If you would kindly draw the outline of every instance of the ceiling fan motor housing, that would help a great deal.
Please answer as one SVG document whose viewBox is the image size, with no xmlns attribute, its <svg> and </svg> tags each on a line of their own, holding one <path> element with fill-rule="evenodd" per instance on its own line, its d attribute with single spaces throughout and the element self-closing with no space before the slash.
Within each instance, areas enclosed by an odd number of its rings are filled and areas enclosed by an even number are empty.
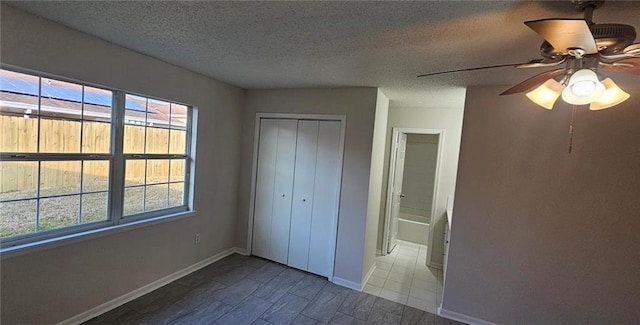
<svg viewBox="0 0 640 325">
<path fill-rule="evenodd" d="M 590 28 L 596 42 L 599 52 L 606 55 L 621 53 L 624 49 L 635 41 L 636 36 L 636 32 L 633 26 L 622 24 L 594 24 L 590 26 Z"/>
<path fill-rule="evenodd" d="M 633 26 L 622 24 L 591 24 L 589 27 L 594 38 L 600 54 L 608 55 L 620 53 L 628 46 L 634 42 L 636 37 L 636 32 Z M 543 57 L 552 60 L 559 61 L 568 54 L 564 50 L 556 50 L 549 42 L 544 41 L 540 48 L 540 52 Z"/>
</svg>

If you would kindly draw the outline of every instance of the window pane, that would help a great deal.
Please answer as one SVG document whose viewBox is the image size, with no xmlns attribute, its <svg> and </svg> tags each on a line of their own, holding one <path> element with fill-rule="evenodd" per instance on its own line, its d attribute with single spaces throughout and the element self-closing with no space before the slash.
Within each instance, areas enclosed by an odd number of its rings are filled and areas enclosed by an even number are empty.
<svg viewBox="0 0 640 325">
<path fill-rule="evenodd" d="M 146 161 L 143 159 L 138 159 L 134 160 L 126 160 L 125 169 L 125 186 L 139 185 L 143 185 L 145 182 L 145 171 Z"/>
<path fill-rule="evenodd" d="M 132 188 L 125 188 L 124 197 L 124 215 L 130 215 L 144 211 L 144 187 L 134 187 Z"/>
<path fill-rule="evenodd" d="M 40 116 L 45 116 L 69 119 L 81 119 L 82 113 L 83 86 L 76 84 L 49 78 L 41 78 Z"/>
<path fill-rule="evenodd" d="M 38 129 L 38 117 L 32 118 L 27 114 L 19 116 L 7 114 L 3 111 L 0 114 L 0 132 L 1 138 L 0 147 L 0 151 L 5 152 L 18 152 L 31 153 L 37 151 Z M 4 106 L 0 103 L 0 109 L 4 111 Z"/>
<path fill-rule="evenodd" d="M 160 184 L 154 185 L 146 186 L 145 204 L 145 211 L 157 210 L 169 207 L 168 206 L 168 184 Z"/>
<path fill-rule="evenodd" d="M 170 145 L 169 152 L 173 154 L 186 154 L 186 149 L 185 145 L 186 143 L 186 129 L 188 117 L 188 110 L 187 106 L 176 104 L 171 104 L 170 135 Z"/>
<path fill-rule="evenodd" d="M 169 102 L 152 99 L 148 99 L 147 114 L 147 126 L 154 127 L 161 127 L 165 128 L 169 126 L 169 120 L 171 105 Z"/>
<path fill-rule="evenodd" d="M 36 212 L 36 200 L 27 200 L 25 201 L 20 201 L 0 203 L 0 237 L 3 238 L 35 232 Z"/>
<path fill-rule="evenodd" d="M 83 124 L 78 120 L 64 120 L 60 119 L 40 118 L 40 152 L 49 153 L 80 153 L 80 131 Z"/>
<path fill-rule="evenodd" d="M 94 122 L 85 120 L 82 125 L 83 129 L 82 140 L 82 153 L 110 153 L 111 125 L 108 123 Z"/>
<path fill-rule="evenodd" d="M 165 128 L 151 127 L 147 127 L 146 144 L 146 153 L 168 153 L 169 147 L 169 130 Z"/>
<path fill-rule="evenodd" d="M 2 100 L 2 104 L 0 104 L 0 115 L 6 115 L 23 116 L 27 117 L 30 115 L 37 116 L 38 112 L 39 77 L 0 69 L 0 100 Z"/>
<path fill-rule="evenodd" d="M 173 183 L 169 184 L 169 206 L 172 207 L 185 205 L 184 204 L 183 200 L 184 196 L 184 183 L 180 182 L 182 183 Z"/>
<path fill-rule="evenodd" d="M 126 155 L 126 153 L 144 153 L 145 135 L 145 127 L 136 125 L 125 125 L 124 132 L 124 136 L 123 151 Z"/>
<path fill-rule="evenodd" d="M 186 159 L 172 159 L 171 161 L 170 172 L 170 181 L 173 182 L 180 181 L 184 181 L 185 179 L 185 168 L 184 168 L 186 161 Z"/>
<path fill-rule="evenodd" d="M 94 161 L 83 161 L 83 192 L 90 192 L 95 191 L 108 190 L 109 168 L 109 161 Z"/>
<path fill-rule="evenodd" d="M 40 178 L 40 195 L 44 196 L 80 193 L 80 181 L 81 161 L 41 161 Z"/>
<path fill-rule="evenodd" d="M 41 231 L 66 227 L 78 224 L 78 216 L 80 205 L 80 195 L 72 195 L 74 196 L 56 197 L 52 198 L 40 199 L 39 214 L 39 230 Z"/>
<path fill-rule="evenodd" d="M 124 153 L 144 153 L 146 116 L 147 99 L 143 97 L 126 94 L 125 99 L 125 116 L 124 145 L 123 149 Z"/>
<path fill-rule="evenodd" d="M 7 200 L 27 198 L 35 198 L 37 194 L 37 179 L 38 167 L 37 162 L 18 162 L 0 161 L 0 200 Z"/>
<path fill-rule="evenodd" d="M 107 192 L 100 192 L 102 193 L 82 194 L 82 202 L 81 223 L 87 223 L 99 221 L 107 220 L 108 194 Z"/>
<path fill-rule="evenodd" d="M 174 154 L 186 154 L 186 131 L 182 130 L 171 129 L 169 137 L 170 137 L 169 149 L 169 153 Z"/>
<path fill-rule="evenodd" d="M 161 159 L 149 159 L 147 162 L 146 176 L 147 174 L 146 184 L 163 183 L 168 182 L 169 178 L 169 160 Z"/>
<path fill-rule="evenodd" d="M 108 90 L 86 86 L 84 88 L 84 97 L 83 120 L 88 121 L 97 121 L 110 123 L 111 119 L 111 110 L 113 98 L 113 92 Z"/>
</svg>

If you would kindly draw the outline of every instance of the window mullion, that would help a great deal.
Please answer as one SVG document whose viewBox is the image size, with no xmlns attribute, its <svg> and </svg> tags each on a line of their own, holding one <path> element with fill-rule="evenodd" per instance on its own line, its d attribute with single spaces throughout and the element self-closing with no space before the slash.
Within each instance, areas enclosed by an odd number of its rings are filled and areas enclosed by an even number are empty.
<svg viewBox="0 0 640 325">
<path fill-rule="evenodd" d="M 125 93 L 121 91 L 115 91 L 112 107 L 112 125 L 111 134 L 112 134 L 110 151 L 113 156 L 110 165 L 111 175 L 109 179 L 109 219 L 115 225 L 119 223 L 123 215 L 123 211 L 125 168 L 125 161 L 123 153 L 124 133 L 125 101 Z"/>
</svg>

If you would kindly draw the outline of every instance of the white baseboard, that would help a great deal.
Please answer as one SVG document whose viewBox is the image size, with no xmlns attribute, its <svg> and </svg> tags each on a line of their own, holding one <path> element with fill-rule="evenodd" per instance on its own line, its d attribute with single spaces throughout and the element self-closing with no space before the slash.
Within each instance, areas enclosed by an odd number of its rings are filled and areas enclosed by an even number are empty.
<svg viewBox="0 0 640 325">
<path fill-rule="evenodd" d="M 438 269 L 443 270 L 443 265 L 442 263 L 432 262 L 427 266 L 432 267 Z"/>
<path fill-rule="evenodd" d="M 361 284 L 334 276 L 332 280 L 333 283 L 340 286 L 359 291 L 361 291 L 360 286 Z"/>
<path fill-rule="evenodd" d="M 137 298 L 143 295 L 153 291 L 182 277 L 209 265 L 223 258 L 235 253 L 246 255 L 246 250 L 237 247 L 233 247 L 199 262 L 185 268 L 176 272 L 123 295 L 105 303 L 58 323 L 58 325 L 76 324 L 80 324 Z"/>
<path fill-rule="evenodd" d="M 364 288 L 364 287 L 375 270 L 376 266 L 375 262 L 374 262 L 363 279 L 361 283 L 359 283 L 347 280 L 334 276 L 332 280 L 333 283 L 344 287 L 362 292 Z"/>
<path fill-rule="evenodd" d="M 377 265 L 375 261 L 374 262 L 370 268 L 362 281 L 362 282 L 360 285 L 360 290 L 358 291 L 363 291 L 364 288 L 366 284 L 369 280 L 370 278 L 373 274 L 377 267 Z"/>
<path fill-rule="evenodd" d="M 471 325 L 496 325 L 495 323 L 474 317 L 448 310 L 441 308 L 443 307 L 438 307 L 437 312 L 439 316 L 462 322 Z"/>
</svg>

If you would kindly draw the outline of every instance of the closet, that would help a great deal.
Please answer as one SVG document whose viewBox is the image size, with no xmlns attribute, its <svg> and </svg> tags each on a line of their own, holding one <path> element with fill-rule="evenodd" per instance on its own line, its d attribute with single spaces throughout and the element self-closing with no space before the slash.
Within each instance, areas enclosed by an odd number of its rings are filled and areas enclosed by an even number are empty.
<svg viewBox="0 0 640 325">
<path fill-rule="evenodd" d="M 259 129 L 253 222 L 252 254 L 313 273 L 329 277 L 332 273 L 342 161 L 341 148 L 341 121 L 332 120 L 279 119 L 273 118 L 261 118 Z"/>
</svg>

